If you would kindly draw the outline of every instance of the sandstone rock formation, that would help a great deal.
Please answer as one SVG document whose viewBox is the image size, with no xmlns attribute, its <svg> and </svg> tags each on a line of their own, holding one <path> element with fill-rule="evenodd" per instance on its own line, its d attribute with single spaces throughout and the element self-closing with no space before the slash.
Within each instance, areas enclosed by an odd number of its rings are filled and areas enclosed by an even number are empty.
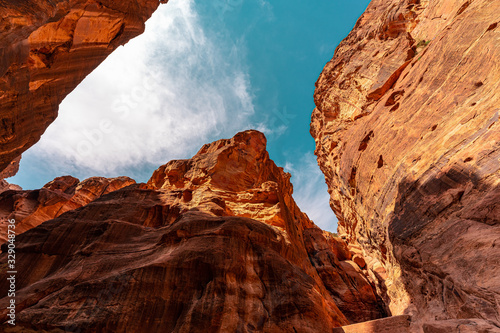
<svg viewBox="0 0 500 333">
<path fill-rule="evenodd" d="M 21 158 L 21 156 L 18 156 L 18 157 L 11 161 L 9 165 L 1 172 L 0 173 L 0 179 L 8 178 L 13 176 L 17 173 L 19 169 L 19 165 Z"/>
<path fill-rule="evenodd" d="M 8 182 L 3 179 L 0 179 L 0 193 L 1 193 L 8 190 L 22 190 L 22 188 L 20 186 L 13 184 L 8 183 Z"/>
<path fill-rule="evenodd" d="M 408 315 L 401 315 L 399 316 L 394 316 L 360 323 L 341 327 L 333 329 L 332 333 L 399 333 L 410 333 L 410 329 L 411 317 Z"/>
<path fill-rule="evenodd" d="M 28 0 L 24 1 L 0 1 L 0 172 L 24 151 L 37 142 L 47 127 L 55 120 L 60 102 L 70 92 L 117 47 L 143 32 L 145 22 L 159 5 L 159 0 L 118 1 L 68 0 L 47 1 L 43 0 Z"/>
<path fill-rule="evenodd" d="M 220 140 L 204 146 L 192 159 L 172 161 L 156 170 L 147 184 L 134 184 L 103 195 L 93 195 L 96 199 L 82 207 L 68 211 L 17 236 L 17 272 L 24 272 L 17 279 L 17 329 L 94 332 L 245 332 L 327 332 L 340 325 L 384 317 L 385 310 L 370 279 L 352 259 L 352 254 L 344 241 L 318 229 L 293 201 L 290 176 L 269 159 L 264 135 L 256 131 L 246 131 L 235 135 L 232 139 Z M 70 177 L 62 177 L 44 187 L 31 202 L 45 202 L 39 209 L 19 209 L 13 213 L 34 219 L 59 212 L 58 207 L 76 207 L 75 202 L 81 202 L 76 180 Z M 6 191 L 0 199 L 1 206 L 17 197 L 25 203 L 31 192 Z M 0 291 L 4 294 L 7 285 L 4 266 L 0 274 Z M 41 193 L 48 193 L 55 201 L 40 200 Z M 7 313 L 4 309 L 0 314 L 0 322 L 5 322 Z M 0 298 L 0 308 L 4 308 L 9 299 Z M 1 253 L 0 260 L 4 260 L 7 254 Z"/>
<path fill-rule="evenodd" d="M 8 183 L 4 178 L 8 178 L 14 176 L 17 172 L 19 169 L 19 165 L 21 157 L 22 156 L 18 156 L 17 158 L 12 161 L 11 162 L 1 173 L 0 171 L 0 193 L 7 190 L 23 190 L 20 186 L 13 184 Z"/>
<path fill-rule="evenodd" d="M 0 243 L 7 241 L 7 224 L 5 221 L 12 219 L 16 219 L 16 232 L 19 234 L 39 225 L 44 222 L 59 216 L 68 211 L 84 206 L 94 200 L 106 194 L 136 183 L 128 177 L 120 177 L 109 179 L 101 177 L 95 177 L 87 179 L 81 182 L 76 178 L 69 176 L 59 177 L 50 182 L 40 189 L 35 191 L 9 190 L 0 193 L 0 219 L 4 223 L 0 223 Z"/>
<path fill-rule="evenodd" d="M 333 58 L 325 67 L 316 84 L 315 98 L 316 108 L 312 114 L 311 133 L 316 142 L 316 155 L 329 187 L 331 205 L 339 219 L 339 231 L 350 244 L 359 245 L 365 257 L 370 276 L 377 281 L 377 291 L 386 301 L 393 315 L 412 314 L 414 332 L 459 332 L 459 326 L 482 332 L 498 332 L 500 328 L 500 172 L 500 127 L 499 122 L 500 106 L 500 1 L 415 0 L 395 1 L 373 0 L 350 34 L 338 47 Z"/>
</svg>

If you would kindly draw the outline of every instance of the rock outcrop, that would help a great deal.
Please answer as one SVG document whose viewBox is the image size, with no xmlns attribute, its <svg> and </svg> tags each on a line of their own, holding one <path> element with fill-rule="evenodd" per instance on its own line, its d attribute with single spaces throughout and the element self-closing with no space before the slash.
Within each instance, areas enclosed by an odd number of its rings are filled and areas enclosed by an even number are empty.
<svg viewBox="0 0 500 333">
<path fill-rule="evenodd" d="M 77 179 L 62 177 L 47 185 L 35 195 L 31 192 L 3 192 L 2 206 L 16 198 L 31 205 L 37 202 L 39 209 L 26 208 L 14 210 L 14 215 L 36 219 L 79 205 L 81 196 L 94 200 L 79 208 L 68 211 L 17 236 L 16 241 L 17 282 L 17 329 L 94 332 L 327 332 L 342 325 L 384 317 L 385 310 L 368 275 L 353 260 L 353 255 L 344 241 L 320 230 L 299 209 L 293 200 L 290 176 L 269 159 L 264 135 L 256 130 L 237 133 L 232 139 L 217 141 L 204 146 L 192 159 L 172 161 L 156 170 L 147 184 L 133 184 L 106 194 L 92 190 L 93 196 L 78 194 Z M 0 288 L 3 296 L 7 286 L 5 276 L 7 267 L 3 267 L 0 276 Z M 5 309 L 9 298 L 0 298 L 0 308 Z M 49 193 L 54 201 L 41 200 L 42 193 Z M 0 323 L 8 320 L 4 309 L 0 314 Z M 5 260 L 7 247 L 4 243 L 0 259 Z"/>
<path fill-rule="evenodd" d="M 24 1 L 1 1 L 0 8 L 0 172 L 4 169 L 24 151 L 37 142 L 45 130 L 56 118 L 60 102 L 69 93 L 116 48 L 143 32 L 145 23 L 162 1 L 154 0 L 121 1 L 65 0 L 48 1 L 42 0 L 28 0 Z"/>
<path fill-rule="evenodd" d="M 17 190 L 10 185 L 11 189 L 0 193 L 0 220 L 5 222 L 0 223 L 0 243 L 7 241 L 7 224 L 5 221 L 13 219 L 16 221 L 16 232 L 19 234 L 37 226 L 46 221 L 55 218 L 68 211 L 79 208 L 104 195 L 130 185 L 135 184 L 135 181 L 127 177 L 120 177 L 108 179 L 101 177 L 95 177 L 87 179 L 81 182 L 76 178 L 69 176 L 65 176 L 54 179 L 39 190 L 27 191 Z"/>
<path fill-rule="evenodd" d="M 316 142 L 316 155 L 329 187 L 330 203 L 339 219 L 339 232 L 351 244 L 358 247 L 364 255 L 370 276 L 377 281 L 377 292 L 387 303 L 392 314 L 412 314 L 414 332 L 455 332 L 476 327 L 478 332 L 498 332 L 500 328 L 500 171 L 500 107 L 500 2 L 481 0 L 467 1 L 445 0 L 430 1 L 418 0 L 393 1 L 373 0 L 350 34 L 338 47 L 333 58 L 325 67 L 316 84 L 315 99 L 316 107 L 312 115 L 311 132 Z"/>
<path fill-rule="evenodd" d="M 21 156 L 18 156 L 18 157 L 11 161 L 4 170 L 0 172 L 0 179 L 8 178 L 13 176 L 17 173 L 19 169 L 19 165 L 21 158 Z"/>
</svg>

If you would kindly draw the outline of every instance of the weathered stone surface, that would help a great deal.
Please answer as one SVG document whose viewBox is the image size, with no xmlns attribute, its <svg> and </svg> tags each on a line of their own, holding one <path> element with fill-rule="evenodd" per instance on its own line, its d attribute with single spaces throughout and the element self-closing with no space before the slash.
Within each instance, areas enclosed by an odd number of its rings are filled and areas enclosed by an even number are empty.
<svg viewBox="0 0 500 333">
<path fill-rule="evenodd" d="M 7 178 L 14 176 L 18 171 L 19 169 L 19 165 L 21 158 L 21 156 L 19 156 L 12 161 L 10 163 L 1 173 L 0 171 L 0 179 Z"/>
<path fill-rule="evenodd" d="M 8 182 L 3 179 L 1 179 L 0 182 L 0 193 L 1 193 L 8 190 L 22 190 L 22 188 L 20 186 L 13 184 L 8 183 Z"/>
<path fill-rule="evenodd" d="M 500 327 L 499 301 L 500 297 L 500 189 L 500 132 L 499 128 L 500 100 L 500 45 L 499 40 L 500 2 L 481 0 L 393 1 L 373 0 L 348 37 L 339 45 L 333 58 L 325 67 L 316 84 L 315 98 L 316 108 L 312 115 L 311 132 L 316 142 L 316 155 L 329 187 L 332 208 L 339 218 L 339 232 L 352 244 L 362 246 L 370 277 L 377 286 L 378 293 L 385 299 L 393 315 L 408 313 L 414 317 L 414 330 L 421 332 L 422 323 L 449 319 L 488 320 Z"/>
<path fill-rule="evenodd" d="M 399 316 L 389 317 L 361 323 L 345 326 L 338 328 L 333 329 L 332 333 L 410 333 L 410 324 L 411 320 L 410 316 L 406 315 L 401 315 Z"/>
<path fill-rule="evenodd" d="M 194 157 L 188 160 L 175 160 L 168 163 L 156 170 L 147 184 L 154 188 L 178 192 L 180 196 L 176 203 L 186 209 L 196 207 L 211 212 L 216 215 L 225 215 L 249 217 L 286 230 L 292 237 L 301 237 L 302 229 L 316 227 L 306 215 L 302 213 L 295 203 L 292 197 L 293 188 L 290 182 L 290 174 L 284 172 L 282 168 L 276 166 L 267 153 L 265 136 L 261 133 L 256 131 L 245 131 L 237 134 L 231 139 L 220 140 L 204 145 Z"/>
<path fill-rule="evenodd" d="M 496 324 L 486 320 L 477 320 L 458 319 L 454 320 L 449 320 L 430 322 L 423 325 L 423 333 L 446 333 L 450 332 L 471 333 L 500 333 L 500 328 Z"/>
<path fill-rule="evenodd" d="M 204 146 L 192 159 L 172 161 L 156 170 L 148 183 L 131 185 L 104 195 L 78 195 L 94 201 L 82 207 L 68 211 L 18 236 L 16 254 L 18 276 L 17 285 L 17 326 L 21 331 L 26 328 L 63 330 L 77 327 L 84 332 L 297 332 L 327 332 L 336 327 L 361 320 L 382 317 L 385 313 L 369 280 L 354 262 L 349 261 L 351 255 L 345 242 L 321 231 L 299 209 L 293 200 L 290 176 L 269 159 L 264 135 L 256 131 L 245 131 L 228 140 L 220 140 Z M 77 201 L 77 179 L 62 176 L 39 191 L 55 197 L 54 204 L 68 193 L 75 193 L 61 204 L 67 207 Z M 7 285 L 4 267 L 0 275 L 0 291 L 3 295 Z M 7 319 L 4 309 L 0 314 L 0 323 Z M 5 297 L 0 300 L 0 309 L 9 300 Z M 360 307 L 360 313 L 354 313 L 353 307 Z"/>
<path fill-rule="evenodd" d="M 214 332 L 249 331 L 293 332 L 293 328 L 302 332 L 325 331 L 346 321 L 331 301 L 320 294 L 314 279 L 301 270 L 292 256 L 287 256 L 289 245 L 281 233 L 269 226 L 251 219 L 236 217 L 218 217 L 202 212 L 190 211 L 181 215 L 174 224 L 153 228 L 144 226 L 141 222 L 147 222 L 151 225 L 163 223 L 157 207 L 164 207 L 161 192 L 129 188 L 113 193 L 120 196 L 120 208 L 110 209 L 114 198 L 110 196 L 30 230 L 19 237 L 18 259 L 19 263 L 18 271 L 31 272 L 19 280 L 18 327 L 29 326 L 39 328 L 63 328 L 75 325 L 85 332 L 145 332 Z M 97 212 L 107 215 L 108 219 L 90 220 Z M 141 215 L 150 217 L 144 221 Z"/>
<path fill-rule="evenodd" d="M 159 0 L 118 1 L 66 0 L 47 1 L 43 0 L 28 0 L 24 1 L 1 1 L 0 8 L 0 171 L 4 170 L 8 165 L 24 151 L 37 142 L 47 127 L 56 118 L 59 105 L 65 96 L 70 92 L 117 47 L 143 32 L 145 22 L 158 6 Z"/>
<path fill-rule="evenodd" d="M 381 298 L 377 296 L 374 286 L 374 282 L 369 279 L 367 272 L 363 272 L 359 266 L 354 262 L 350 260 L 351 256 L 346 243 L 341 239 L 332 237 L 326 232 L 322 231 L 318 228 L 311 228 L 304 231 L 304 238 L 307 251 L 311 262 L 316 269 L 324 284 L 332 296 L 335 302 L 344 315 L 349 319 L 351 323 L 358 323 L 383 317 L 387 315 L 386 309 Z"/>
<path fill-rule="evenodd" d="M 127 177 L 120 177 L 108 179 L 101 177 L 95 177 L 87 179 L 81 182 L 76 178 L 69 176 L 55 178 L 41 189 L 32 191 L 24 191 L 20 188 L 16 190 L 11 184 L 9 189 L 0 194 L 0 238 L 0 242 L 5 242 L 7 239 L 7 225 L 6 221 L 12 219 L 16 220 L 16 233 L 19 234 L 37 226 L 46 221 L 55 218 L 68 211 L 84 206 L 94 200 L 106 194 L 135 183 L 135 181 Z"/>
</svg>

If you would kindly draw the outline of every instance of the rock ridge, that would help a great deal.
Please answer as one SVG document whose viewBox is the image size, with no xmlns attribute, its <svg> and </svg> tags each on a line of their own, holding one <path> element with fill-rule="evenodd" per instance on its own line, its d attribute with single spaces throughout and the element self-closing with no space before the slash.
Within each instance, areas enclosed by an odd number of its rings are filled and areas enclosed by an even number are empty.
<svg viewBox="0 0 500 333">
<path fill-rule="evenodd" d="M 16 237 L 18 270 L 24 272 L 17 281 L 18 295 L 17 329 L 54 330 L 78 329 L 82 332 L 141 332 L 145 331 L 192 332 L 305 332 L 330 331 L 335 327 L 386 316 L 386 310 L 375 290 L 375 283 L 368 274 L 358 250 L 351 248 L 341 239 L 319 229 L 295 204 L 290 175 L 274 164 L 266 150 L 266 137 L 258 131 L 251 130 L 205 145 L 192 159 L 171 161 L 157 169 L 146 184 L 137 184 L 128 178 L 91 178 L 82 182 L 70 176 L 57 178 L 37 191 L 8 190 L 0 194 L 0 207 L 26 226 L 27 231 Z M 4 267 L 0 272 L 0 290 L 7 288 Z M 0 313 L 0 322 L 7 320 L 5 310 Z M 5 257 L 7 248 L 4 243 L 0 257 Z M 0 302 L 2 308 L 8 300 L 5 296 Z"/>
</svg>

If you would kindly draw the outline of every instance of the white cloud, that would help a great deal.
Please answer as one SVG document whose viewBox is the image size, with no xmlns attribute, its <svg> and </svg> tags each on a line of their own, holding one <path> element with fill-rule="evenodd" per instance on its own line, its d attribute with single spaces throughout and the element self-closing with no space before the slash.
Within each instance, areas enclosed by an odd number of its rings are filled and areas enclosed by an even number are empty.
<svg viewBox="0 0 500 333">
<path fill-rule="evenodd" d="M 271 107 L 267 109 L 272 111 L 260 115 L 258 122 L 253 127 L 251 119 L 254 114 L 253 96 L 246 67 L 246 44 L 244 35 L 232 41 L 224 31 L 224 13 L 241 9 L 242 0 L 218 0 L 213 6 L 218 12 L 210 22 L 212 30 L 204 29 L 194 8 L 194 0 L 172 0 L 166 5 L 162 5 L 146 24 L 146 32 L 114 52 L 71 93 L 61 104 L 58 118 L 47 130 L 38 143 L 24 154 L 20 173 L 16 177 L 30 189 L 35 182 L 45 183 L 60 175 L 69 174 L 79 177 L 128 175 L 139 181 L 147 180 L 155 168 L 172 159 L 191 157 L 203 144 L 222 137 L 230 137 L 240 130 L 255 128 L 265 133 L 269 143 L 284 135 L 295 115 L 289 113 L 286 108 Z M 322 229 L 336 231 L 336 219 L 329 206 L 329 197 L 323 176 L 312 153 L 307 153 L 299 163 L 286 163 L 285 170 L 291 172 L 295 198 L 300 208 Z M 260 0 L 261 14 L 246 27 L 247 32 L 262 19 L 273 20 L 273 9 L 269 2 Z"/>
<path fill-rule="evenodd" d="M 249 79 L 244 67 L 245 60 L 239 48 L 230 40 L 222 40 L 220 35 L 210 34 L 203 30 L 192 0 L 172 0 L 166 5 L 162 5 L 146 24 L 146 32 L 114 52 L 69 95 L 61 104 L 58 118 L 47 130 L 38 144 L 26 154 L 34 154 L 37 158 L 58 161 L 58 172 L 77 173 L 83 170 L 87 173 L 103 175 L 114 174 L 140 167 L 145 164 L 160 165 L 171 159 L 189 157 L 199 148 L 200 144 L 222 136 L 231 136 L 237 131 L 247 128 L 254 111 Z"/>
<path fill-rule="evenodd" d="M 280 125 L 274 128 L 272 128 L 265 123 L 258 123 L 256 126 L 256 130 L 257 130 L 265 134 L 266 137 L 268 142 L 269 142 L 278 138 L 286 132 L 288 128 L 286 125 Z"/>
<path fill-rule="evenodd" d="M 312 153 L 308 152 L 303 157 L 299 166 L 288 162 L 285 165 L 284 170 L 293 174 L 291 179 L 294 189 L 294 198 L 297 204 L 303 212 L 305 212 L 314 223 L 323 230 L 327 230 L 333 232 L 337 232 L 337 223 L 338 221 L 329 205 L 329 196 L 325 182 L 324 176 L 317 165 L 316 158 Z"/>
</svg>

